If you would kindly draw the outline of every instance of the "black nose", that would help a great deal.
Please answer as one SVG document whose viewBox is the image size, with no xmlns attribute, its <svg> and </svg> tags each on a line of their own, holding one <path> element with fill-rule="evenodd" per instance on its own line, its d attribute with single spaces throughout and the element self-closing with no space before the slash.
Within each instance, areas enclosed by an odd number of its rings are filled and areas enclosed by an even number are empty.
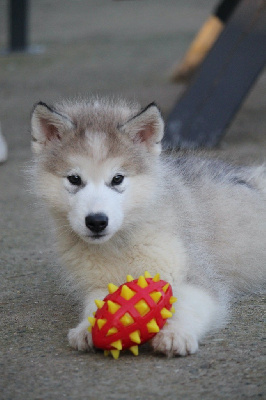
<svg viewBox="0 0 266 400">
<path fill-rule="evenodd" d="M 97 233 L 101 232 L 107 227 L 108 223 L 108 218 L 105 214 L 101 213 L 97 213 L 95 214 L 89 214 L 85 219 L 85 223 L 88 228 L 93 232 Z"/>
</svg>

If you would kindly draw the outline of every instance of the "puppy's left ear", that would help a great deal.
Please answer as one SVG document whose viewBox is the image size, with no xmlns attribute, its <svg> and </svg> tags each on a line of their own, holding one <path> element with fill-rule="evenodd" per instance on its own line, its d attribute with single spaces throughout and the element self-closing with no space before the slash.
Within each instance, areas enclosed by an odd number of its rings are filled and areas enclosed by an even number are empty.
<svg viewBox="0 0 266 400">
<path fill-rule="evenodd" d="M 40 154 L 49 142 L 60 142 L 64 134 L 68 131 L 74 128 L 74 124 L 68 116 L 63 114 L 59 112 L 53 107 L 49 106 L 43 102 L 39 102 L 34 108 L 32 113 L 31 120 L 32 145 L 32 149 L 35 154 Z"/>
<path fill-rule="evenodd" d="M 154 154 L 160 154 L 161 150 L 161 141 L 163 137 L 164 131 L 164 123 L 159 109 L 155 103 L 151 103 L 128 121 L 122 125 L 119 126 L 119 130 L 123 133 L 127 134 L 131 138 L 134 143 L 142 143 L 147 146 L 148 151 Z"/>
</svg>

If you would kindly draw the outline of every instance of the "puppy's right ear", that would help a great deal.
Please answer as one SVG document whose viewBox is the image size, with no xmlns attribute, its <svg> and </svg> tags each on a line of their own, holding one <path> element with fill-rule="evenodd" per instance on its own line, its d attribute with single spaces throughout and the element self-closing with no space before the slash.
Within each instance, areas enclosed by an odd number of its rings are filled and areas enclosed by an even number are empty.
<svg viewBox="0 0 266 400">
<path fill-rule="evenodd" d="M 37 103 L 33 110 L 31 120 L 32 147 L 32 149 L 35 154 L 39 154 L 48 143 L 52 141 L 61 141 L 63 132 L 74 128 L 74 124 L 69 117 L 60 113 L 53 108 L 42 102 Z"/>
</svg>

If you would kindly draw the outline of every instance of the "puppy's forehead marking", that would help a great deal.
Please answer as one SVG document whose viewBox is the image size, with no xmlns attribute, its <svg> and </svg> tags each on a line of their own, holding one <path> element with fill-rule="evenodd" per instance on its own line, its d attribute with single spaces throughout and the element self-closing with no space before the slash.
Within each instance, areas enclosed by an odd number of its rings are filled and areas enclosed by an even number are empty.
<svg viewBox="0 0 266 400">
<path fill-rule="evenodd" d="M 94 159 L 95 162 L 100 162 L 107 158 L 108 150 L 107 142 L 104 133 L 100 132 L 92 132 L 88 130 L 86 130 L 85 135 L 85 139 L 86 141 L 85 146 L 88 148 L 90 157 Z"/>
</svg>

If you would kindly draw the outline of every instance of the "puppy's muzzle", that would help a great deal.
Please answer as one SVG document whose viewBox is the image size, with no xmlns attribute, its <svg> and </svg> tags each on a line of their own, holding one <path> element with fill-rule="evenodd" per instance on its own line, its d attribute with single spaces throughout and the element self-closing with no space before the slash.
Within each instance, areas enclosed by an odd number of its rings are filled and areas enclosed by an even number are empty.
<svg viewBox="0 0 266 400">
<path fill-rule="evenodd" d="M 95 233 L 99 233 L 105 230 L 105 229 L 108 225 L 108 217 L 103 213 L 97 213 L 95 214 L 89 214 L 85 219 L 85 223 L 87 227 L 91 232 Z"/>
</svg>

